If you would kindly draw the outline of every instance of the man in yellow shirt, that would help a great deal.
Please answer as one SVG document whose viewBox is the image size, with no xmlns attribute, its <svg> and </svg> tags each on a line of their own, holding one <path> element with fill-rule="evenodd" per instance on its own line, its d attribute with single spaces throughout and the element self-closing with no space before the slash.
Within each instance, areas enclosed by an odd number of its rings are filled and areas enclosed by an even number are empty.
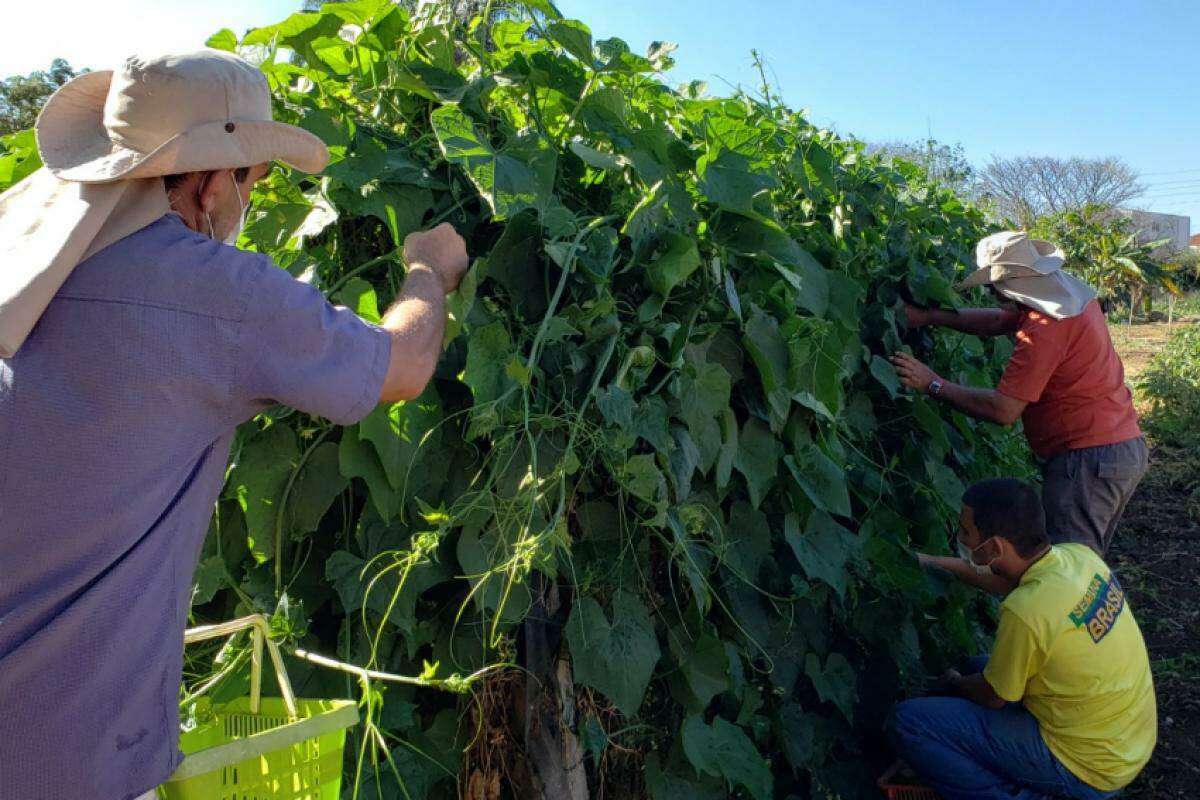
<svg viewBox="0 0 1200 800">
<path fill-rule="evenodd" d="M 1087 800 L 1111 797 L 1134 779 L 1149 759 L 1156 742 L 1156 705 L 1147 651 L 1139 629 L 1116 576 L 1092 550 L 1081 544 L 1052 545 L 1046 535 L 1044 509 L 1035 487 L 1007 477 L 980 482 L 964 492 L 956 542 L 960 558 L 923 557 L 922 561 L 944 567 L 975 586 L 979 571 L 993 573 L 1015 586 L 1000 605 L 999 623 L 992 655 L 971 661 L 963 672 L 949 671 L 941 680 L 950 696 L 913 699 L 898 704 L 887 724 L 887 732 L 898 754 L 947 800 L 978 800 L 1056 796 Z"/>
</svg>

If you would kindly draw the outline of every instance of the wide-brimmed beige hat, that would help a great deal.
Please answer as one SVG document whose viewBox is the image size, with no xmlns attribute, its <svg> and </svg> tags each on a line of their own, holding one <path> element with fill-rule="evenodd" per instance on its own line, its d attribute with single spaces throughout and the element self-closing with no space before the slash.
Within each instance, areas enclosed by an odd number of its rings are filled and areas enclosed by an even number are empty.
<svg viewBox="0 0 1200 800">
<path fill-rule="evenodd" d="M 1083 311 L 1096 294 L 1086 283 L 1063 270 L 1066 259 L 1063 250 L 1051 242 L 1033 239 L 1024 231 L 1003 231 L 986 237 L 979 242 L 976 249 L 976 269 L 957 285 L 963 289 L 989 284 L 1006 297 L 1059 319 L 1075 316 Z"/>
<path fill-rule="evenodd" d="M 272 120 L 270 88 L 263 72 L 230 52 L 203 50 L 191 53 L 128 58 L 119 70 L 87 73 L 68 82 L 50 98 L 39 117 L 36 132 L 39 151 L 46 167 L 62 180 L 90 183 L 247 166 L 278 160 L 309 173 L 321 172 L 328 160 L 328 150 L 320 139 L 304 129 Z"/>
<path fill-rule="evenodd" d="M 39 151 L 45 167 L 0 195 L 0 357 L 12 358 L 65 280 L 82 260 L 159 219 L 170 209 L 161 177 L 171 174 L 245 167 L 278 160 L 309 173 L 321 172 L 328 160 L 328 150 L 318 138 L 304 129 L 272 121 L 270 89 L 263 72 L 232 53 L 203 49 L 192 53 L 128 58 L 119 70 L 87 73 L 62 86 L 47 103 L 35 124 Z"/>
</svg>

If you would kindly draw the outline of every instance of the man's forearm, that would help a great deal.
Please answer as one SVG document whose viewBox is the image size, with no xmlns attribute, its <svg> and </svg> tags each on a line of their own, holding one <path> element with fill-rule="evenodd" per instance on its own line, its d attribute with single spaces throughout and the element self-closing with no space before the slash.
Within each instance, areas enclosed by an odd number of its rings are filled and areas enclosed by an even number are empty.
<svg viewBox="0 0 1200 800">
<path fill-rule="evenodd" d="M 965 386 L 946 381 L 936 396 L 936 398 L 946 403 L 955 409 L 975 418 L 1003 425 L 1011 424 L 1020 416 L 1014 417 L 1010 416 L 1012 411 L 994 389 L 983 389 Z"/>
<path fill-rule="evenodd" d="M 965 584 L 998 596 L 1007 595 L 1015 586 L 1013 582 L 1003 576 L 992 573 L 979 573 L 967 566 L 960 558 L 953 556 L 922 556 L 928 563 L 952 574 L 956 579 Z"/>
<path fill-rule="evenodd" d="M 429 268 L 419 264 L 410 265 L 401 293 L 382 319 L 381 326 L 392 335 L 392 353 L 382 401 L 389 402 L 411 399 L 421 394 L 432 376 L 440 355 L 445 326 L 445 290 L 440 278 Z"/>
<path fill-rule="evenodd" d="M 956 310 L 950 309 L 928 309 L 930 323 L 977 336 L 996 336 L 1014 333 L 1017 329 L 1020 317 L 1012 312 L 997 308 L 965 308 Z"/>
</svg>

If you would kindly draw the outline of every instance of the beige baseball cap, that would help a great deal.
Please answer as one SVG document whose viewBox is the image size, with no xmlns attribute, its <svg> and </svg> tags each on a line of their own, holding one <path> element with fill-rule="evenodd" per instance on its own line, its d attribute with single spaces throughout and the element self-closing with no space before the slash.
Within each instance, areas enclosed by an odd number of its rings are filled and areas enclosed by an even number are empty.
<svg viewBox="0 0 1200 800">
<path fill-rule="evenodd" d="M 1088 285 L 1063 269 L 1066 259 L 1064 251 L 1053 243 L 1032 238 L 1024 231 L 1003 231 L 986 237 L 979 242 L 976 249 L 976 269 L 957 285 L 961 289 L 990 285 L 1006 297 L 1057 319 L 1077 316 L 1097 294 Z"/>
</svg>

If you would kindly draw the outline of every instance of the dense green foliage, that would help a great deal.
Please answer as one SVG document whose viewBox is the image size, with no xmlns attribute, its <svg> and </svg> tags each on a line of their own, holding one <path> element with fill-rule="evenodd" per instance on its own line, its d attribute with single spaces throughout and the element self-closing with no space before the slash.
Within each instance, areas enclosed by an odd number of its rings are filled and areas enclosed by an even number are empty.
<svg viewBox="0 0 1200 800">
<path fill-rule="evenodd" d="M 1144 417 L 1144 424 L 1156 443 L 1172 447 L 1195 449 L 1200 446 L 1200 325 L 1193 323 L 1181 326 L 1172 333 L 1163 349 L 1154 356 L 1149 365 L 1141 375 L 1138 384 L 1139 393 L 1149 402 L 1150 407 Z"/>
<path fill-rule="evenodd" d="M 330 144 L 334 161 L 318 180 L 279 170 L 257 194 L 243 241 L 371 320 L 393 299 L 404 273 L 396 251 L 407 232 L 447 219 L 467 238 L 475 266 L 455 297 L 443 363 L 420 401 L 379 408 L 359 425 L 343 428 L 280 408 L 243 428 L 196 579 L 193 614 L 206 621 L 266 609 L 282 638 L 348 662 L 438 681 L 425 687 L 372 684 L 364 699 L 369 725 L 355 735 L 347 791 L 380 798 L 453 797 L 465 746 L 481 747 L 468 712 L 501 670 L 463 679 L 490 665 L 522 664 L 519 626 L 541 623 L 540 596 L 554 583 L 569 601 L 561 644 L 572 660 L 590 779 L 598 782 L 610 743 L 628 749 L 634 764 L 617 793 L 658 798 L 865 796 L 881 755 L 874 735 L 892 701 L 958 656 L 984 646 L 978 621 L 989 606 L 919 570 L 912 548 L 942 549 L 965 481 L 1019 470 L 1025 454 L 1018 437 L 902 391 L 885 355 L 908 346 L 948 378 L 976 385 L 993 381 L 1009 345 L 948 332 L 904 332 L 895 312 L 901 299 L 955 305 L 951 282 L 985 228 L 981 214 L 930 184 L 916 165 L 880 160 L 769 99 L 709 97 L 698 83 L 673 91 L 655 76 L 670 63 L 670 46 L 656 42 L 643 57 L 532 0 L 536 15 L 485 26 L 416 18 L 379 0 L 363 0 L 297 16 L 241 38 L 222 30 L 209 44 L 260 56 L 277 96 L 276 117 L 307 127 Z M 338 695 L 359 691 L 346 675 L 291 662 L 302 693 Z M 213 668 L 193 651 L 192 670 Z"/>
<path fill-rule="evenodd" d="M 1131 316 L 1142 300 L 1148 298 L 1151 290 L 1160 287 L 1173 292 L 1178 291 L 1171 269 L 1154 252 L 1168 241 L 1141 242 L 1131 220 L 1102 206 L 1086 207 L 1041 217 L 1029 228 L 1032 235 L 1052 241 L 1064 249 L 1067 257 L 1066 267 L 1094 288 L 1107 308 L 1119 303 L 1127 307 Z"/>
<path fill-rule="evenodd" d="M 1200 323 L 1183 324 L 1172 332 L 1165 346 L 1155 354 L 1147 368 L 1140 375 L 1137 386 L 1139 394 L 1149 405 L 1142 417 L 1142 425 L 1160 453 L 1161 471 L 1173 491 L 1177 493 L 1182 509 L 1193 519 L 1200 523 Z"/>
<path fill-rule="evenodd" d="M 41 167 L 41 161 L 37 149 L 36 140 L 32 129 L 28 129 L 0 137 L 0 192 L 18 182 Z"/>
</svg>

